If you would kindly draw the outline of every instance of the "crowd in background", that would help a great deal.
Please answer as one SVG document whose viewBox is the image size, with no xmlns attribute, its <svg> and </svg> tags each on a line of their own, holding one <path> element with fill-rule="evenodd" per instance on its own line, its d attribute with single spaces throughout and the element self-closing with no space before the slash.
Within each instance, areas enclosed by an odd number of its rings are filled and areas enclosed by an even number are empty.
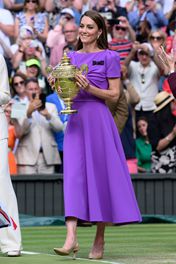
<svg viewBox="0 0 176 264">
<path fill-rule="evenodd" d="M 101 13 L 105 20 L 108 32 L 109 49 L 116 51 L 120 55 L 121 67 L 121 89 L 125 97 L 122 108 L 127 110 L 123 118 L 126 122 L 122 128 L 118 126 L 130 173 L 146 172 L 171 173 L 176 172 L 176 103 L 167 81 L 168 73 L 158 57 L 158 50 L 161 46 L 168 53 L 176 57 L 176 1 L 171 0 L 61 0 L 0 0 L 0 52 L 4 57 L 7 63 L 12 99 L 8 105 L 4 106 L 9 126 L 9 161 L 11 174 L 26 174 L 63 172 L 63 146 L 64 132 L 69 116 L 58 114 L 64 107 L 63 101 L 51 89 L 47 79 L 47 65 L 56 66 L 61 60 L 64 51 L 68 52 L 76 49 L 78 37 L 79 20 L 82 14 L 89 9 L 94 9 Z M 118 106 L 113 113 L 114 119 L 121 114 Z"/>
</svg>

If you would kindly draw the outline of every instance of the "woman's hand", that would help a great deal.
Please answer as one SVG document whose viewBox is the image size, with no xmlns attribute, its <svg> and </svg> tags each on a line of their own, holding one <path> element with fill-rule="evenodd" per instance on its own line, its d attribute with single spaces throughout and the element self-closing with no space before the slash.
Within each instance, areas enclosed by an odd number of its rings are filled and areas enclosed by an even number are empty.
<svg viewBox="0 0 176 264">
<path fill-rule="evenodd" d="M 174 54 L 173 51 L 169 54 L 166 53 L 163 47 L 164 46 L 159 46 L 161 47 L 157 49 L 157 54 L 159 58 L 161 63 L 165 68 L 167 72 L 168 73 L 173 72 L 175 70 L 175 66 L 176 58 L 174 58 Z"/>
<path fill-rule="evenodd" d="M 81 88 L 84 90 L 88 91 L 90 87 L 89 81 L 87 79 L 84 75 L 80 74 L 76 74 L 75 78 L 76 80 L 76 84 Z"/>
</svg>

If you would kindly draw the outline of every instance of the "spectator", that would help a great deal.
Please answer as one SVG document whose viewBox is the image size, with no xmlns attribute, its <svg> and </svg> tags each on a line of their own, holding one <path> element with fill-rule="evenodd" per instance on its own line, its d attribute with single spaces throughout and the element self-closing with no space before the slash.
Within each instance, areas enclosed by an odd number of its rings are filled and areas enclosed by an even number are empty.
<svg viewBox="0 0 176 264">
<path fill-rule="evenodd" d="M 151 25 L 149 21 L 145 20 L 144 21 L 140 21 L 139 26 L 137 29 L 136 34 L 136 40 L 141 43 L 149 42 L 148 41 L 148 37 L 151 31 Z"/>
<path fill-rule="evenodd" d="M 153 151 L 152 160 L 152 172 L 157 173 L 171 173 L 176 172 L 176 120 L 176 116 L 172 114 L 174 107 L 176 110 L 176 103 L 173 96 L 162 90 L 155 98 L 155 103 L 157 107 L 154 112 L 153 121 L 149 124 L 149 128 L 148 132 Z"/>
<path fill-rule="evenodd" d="M 160 76 L 160 72 L 158 67 L 153 60 L 153 49 L 152 49 L 150 44 L 146 43 L 142 43 L 144 44 L 136 44 L 134 45 L 129 57 L 129 67 L 128 69 L 129 79 L 139 95 L 140 99 L 140 102 L 136 105 L 135 109 L 136 117 L 136 122 L 140 116 L 145 116 L 149 123 L 153 113 L 153 111 L 156 107 L 154 101 L 154 99 L 158 92 L 158 83 Z M 132 59 L 136 53 L 137 50 L 137 53 L 138 61 L 132 61 Z M 126 59 L 126 65 L 128 65 L 128 61 Z"/>
<path fill-rule="evenodd" d="M 61 162 L 56 143 L 53 135 L 53 131 L 60 131 L 64 129 L 64 126 L 59 117 L 55 105 L 47 102 L 46 104 L 42 106 L 42 102 L 39 98 L 41 91 L 38 82 L 36 78 L 32 78 L 26 80 L 26 91 L 29 99 L 29 103 L 27 113 L 27 117 L 18 120 L 20 127 L 20 138 L 16 153 L 18 169 L 19 174 L 54 173 L 54 165 L 58 164 Z"/>
<path fill-rule="evenodd" d="M 54 46 L 58 45 L 57 46 L 63 45 L 65 42 L 65 37 L 63 33 L 63 29 L 64 25 L 68 23 L 69 21 L 71 22 L 75 22 L 75 16 L 73 10 L 70 8 L 66 8 L 62 10 L 59 17 L 58 23 L 54 28 L 53 30 L 50 30 L 47 38 L 47 42 L 46 43 L 47 45 L 51 50 Z"/>
<path fill-rule="evenodd" d="M 127 11 L 125 7 L 120 7 L 122 6 L 117 5 L 115 0 L 104 0 L 102 1 L 97 1 L 97 3 L 93 8 L 93 10 L 95 10 L 103 14 L 104 13 L 110 13 L 111 17 L 108 18 L 110 19 L 115 19 L 119 17 L 120 16 L 128 17 L 127 16 Z"/>
<path fill-rule="evenodd" d="M 15 22 L 15 35 L 16 39 L 18 38 L 20 30 L 21 27 L 25 25 L 31 26 L 33 29 L 37 39 L 38 39 L 42 42 L 45 43 L 48 33 L 48 22 L 46 14 L 38 11 L 40 7 L 39 0 L 25 0 L 24 3 L 24 11 L 21 12 L 16 15 Z"/>
<path fill-rule="evenodd" d="M 53 27 L 58 24 L 59 17 L 60 11 L 64 9 L 71 9 L 73 11 L 76 24 L 79 25 L 80 18 L 81 16 L 82 4 L 82 0 L 77 1 L 73 0 L 66 0 L 68 1 L 62 0 L 58 0 L 60 1 L 54 0 L 46 0 L 45 8 L 48 13 L 53 12 L 55 9 L 55 13 L 58 14 L 54 20 L 56 21 Z M 78 6 L 79 4 L 79 8 Z"/>
<path fill-rule="evenodd" d="M 26 74 L 27 78 L 37 77 L 36 78 L 38 79 L 39 85 L 43 92 L 45 93 L 46 91 L 46 85 L 44 76 L 46 76 L 46 70 L 45 72 L 46 66 L 46 64 L 44 64 L 42 65 L 39 60 L 38 60 L 34 58 L 35 59 L 30 59 L 26 61 Z M 43 67 L 43 68 L 42 72 L 45 74 L 41 74 L 41 67 Z"/>
<path fill-rule="evenodd" d="M 157 9 L 157 1 L 155 0 L 146 0 L 145 4 L 146 8 L 144 13 L 141 18 L 141 20 L 143 20 L 145 19 L 150 22 L 152 29 L 153 30 L 158 29 L 162 27 L 164 27 L 168 25 L 168 20 L 165 16 L 162 10 L 163 9 Z"/>
<path fill-rule="evenodd" d="M 20 44 L 17 51 L 15 52 L 13 60 L 13 67 L 15 71 L 21 72 L 24 74 L 26 74 L 26 61 L 30 59 L 35 58 L 39 60 L 41 64 L 41 71 L 44 76 L 46 75 L 46 73 L 45 69 L 47 64 L 46 59 L 45 53 L 43 51 L 42 47 L 37 40 L 34 40 L 30 38 L 32 37 L 28 37 L 21 40 L 20 39 Z"/>
<path fill-rule="evenodd" d="M 149 42 L 156 51 L 161 45 L 164 47 L 165 47 L 166 43 L 166 39 L 167 35 L 160 29 L 159 30 L 155 30 L 151 31 L 151 34 L 150 32 L 148 40 Z"/>
<path fill-rule="evenodd" d="M 151 159 L 152 147 L 149 141 L 147 129 L 148 127 L 148 123 L 146 118 L 144 117 L 140 117 L 137 122 L 137 128 L 139 136 L 136 140 L 136 156 L 138 161 L 137 166 L 138 164 L 138 170 L 139 174 L 141 171 L 142 173 L 146 172 L 150 172 L 151 168 Z"/>
<path fill-rule="evenodd" d="M 72 21 L 68 21 L 63 27 L 63 32 L 65 40 L 66 41 L 62 44 L 58 44 L 57 42 L 56 46 L 55 44 L 51 50 L 50 60 L 50 64 L 53 66 L 56 66 L 60 61 L 63 54 L 63 49 L 65 45 L 68 45 L 73 48 L 71 49 L 74 50 L 76 49 L 78 33 L 78 28 L 76 24 Z"/>
<path fill-rule="evenodd" d="M 134 30 L 131 27 L 127 19 L 127 18 L 120 16 L 117 21 L 113 27 L 113 31 L 112 32 L 113 38 L 111 42 L 109 44 L 109 48 L 118 52 L 120 56 L 120 59 L 121 63 L 124 62 L 124 61 L 130 52 L 133 44 L 132 41 L 135 41 L 136 38 Z M 127 38 L 128 34 L 131 40 L 130 40 Z"/>
<path fill-rule="evenodd" d="M 26 103 L 28 100 L 26 93 L 25 83 L 26 77 L 24 74 L 20 73 L 16 73 L 12 78 L 11 86 L 12 90 L 13 99 L 14 101 Z"/>
<path fill-rule="evenodd" d="M 129 12 L 128 15 L 129 22 L 131 26 L 132 26 L 134 30 L 138 30 L 138 29 L 140 25 L 141 21 L 145 20 L 143 19 L 142 18 L 145 11 L 145 1 L 143 0 L 139 0 L 137 3 L 136 9 Z"/>
</svg>

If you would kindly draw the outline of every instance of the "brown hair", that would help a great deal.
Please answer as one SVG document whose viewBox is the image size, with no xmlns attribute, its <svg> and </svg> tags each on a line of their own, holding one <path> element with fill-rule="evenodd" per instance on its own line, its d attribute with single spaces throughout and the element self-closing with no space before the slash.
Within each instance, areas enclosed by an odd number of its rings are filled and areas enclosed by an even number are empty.
<svg viewBox="0 0 176 264">
<path fill-rule="evenodd" d="M 80 22 L 80 24 L 83 17 L 86 16 L 93 20 L 96 24 L 97 25 L 99 30 L 100 30 L 101 28 L 102 32 L 98 39 L 97 40 L 97 45 L 99 49 L 107 49 L 108 47 L 107 35 L 107 31 L 104 19 L 97 11 L 89 10 L 90 11 L 86 11 L 81 17 Z M 77 50 L 78 50 L 82 48 L 83 46 L 81 41 L 80 38 L 78 39 Z"/>
</svg>

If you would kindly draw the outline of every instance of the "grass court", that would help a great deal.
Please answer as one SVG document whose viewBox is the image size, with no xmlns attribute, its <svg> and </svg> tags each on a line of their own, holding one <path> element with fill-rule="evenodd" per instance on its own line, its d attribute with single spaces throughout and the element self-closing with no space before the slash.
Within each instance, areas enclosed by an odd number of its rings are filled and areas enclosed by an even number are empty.
<svg viewBox="0 0 176 264">
<path fill-rule="evenodd" d="M 22 228 L 23 248 L 24 254 L 20 257 L 9 258 L 0 253 L 0 264 L 57 264 L 61 263 L 66 264 L 93 264 L 97 263 L 122 264 L 176 264 L 176 224 L 134 224 L 136 225 L 118 226 L 109 226 L 106 230 L 106 239 L 104 259 L 100 260 L 88 260 L 87 258 L 95 232 L 95 226 L 89 227 L 78 227 L 78 239 L 80 247 L 76 260 L 74 260 L 70 257 L 63 257 L 56 255 L 53 250 L 54 247 L 61 247 L 64 242 L 66 229 L 62 226 L 60 227 L 56 226 L 42 227 L 26 227 Z"/>
</svg>

